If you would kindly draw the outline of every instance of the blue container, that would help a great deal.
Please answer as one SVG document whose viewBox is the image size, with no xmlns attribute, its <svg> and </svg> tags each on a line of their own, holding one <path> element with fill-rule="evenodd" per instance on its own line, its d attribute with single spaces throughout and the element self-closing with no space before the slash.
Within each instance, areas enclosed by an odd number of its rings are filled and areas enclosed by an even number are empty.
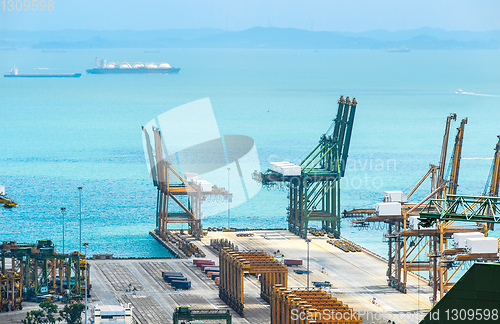
<svg viewBox="0 0 500 324">
<path fill-rule="evenodd" d="M 220 274 L 212 274 L 211 279 L 213 280 L 218 277 L 220 277 Z"/>
<path fill-rule="evenodd" d="M 169 283 L 170 283 L 174 280 L 181 281 L 186 281 L 187 279 L 187 278 L 180 276 L 170 276 L 172 277 L 168 277 L 164 280 L 167 281 Z"/>
<path fill-rule="evenodd" d="M 182 276 L 183 274 L 179 272 L 164 272 L 166 271 L 162 272 L 162 277 L 165 277 L 165 275 L 175 275 Z"/>
<path fill-rule="evenodd" d="M 174 273 L 176 274 L 165 274 L 163 277 L 164 280 L 167 281 L 167 278 L 172 277 L 183 277 L 183 275 L 179 273 Z"/>
<path fill-rule="evenodd" d="M 204 269 L 205 274 L 208 274 L 208 272 L 219 272 L 219 267 L 208 267 Z"/>
<path fill-rule="evenodd" d="M 171 283 L 172 287 L 176 288 L 185 289 L 189 289 L 191 286 L 191 281 L 185 281 L 173 280 Z"/>
</svg>

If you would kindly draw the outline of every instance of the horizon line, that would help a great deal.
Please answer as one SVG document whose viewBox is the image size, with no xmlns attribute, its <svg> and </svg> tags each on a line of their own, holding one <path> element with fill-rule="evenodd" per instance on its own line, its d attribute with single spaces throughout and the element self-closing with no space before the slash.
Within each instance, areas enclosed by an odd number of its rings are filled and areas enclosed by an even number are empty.
<svg viewBox="0 0 500 324">
<path fill-rule="evenodd" d="M 400 29 L 396 30 L 380 29 L 372 29 L 361 31 L 330 30 L 315 30 L 292 27 L 256 26 L 245 29 L 237 29 L 239 30 L 209 27 L 189 28 L 177 28 L 155 29 L 146 29 L 142 30 L 132 29 L 82 29 L 72 28 L 56 29 L 34 30 L 6 29 L 0 29 L 0 31 L 19 32 L 50 32 L 73 31 L 107 32 L 122 32 L 126 31 L 139 32 L 167 31 L 172 30 L 216 30 L 226 32 L 239 32 L 257 28 L 268 29 L 291 29 L 310 32 L 312 33 L 321 32 L 344 33 L 351 33 L 355 34 L 362 33 L 380 31 L 392 33 L 415 31 L 424 29 L 435 30 L 439 30 L 447 32 L 466 32 L 475 33 L 496 32 L 500 31 L 500 29 L 496 29 L 476 31 L 464 29 L 462 30 L 449 30 L 437 27 L 432 27 L 426 26 L 410 29 Z"/>
</svg>

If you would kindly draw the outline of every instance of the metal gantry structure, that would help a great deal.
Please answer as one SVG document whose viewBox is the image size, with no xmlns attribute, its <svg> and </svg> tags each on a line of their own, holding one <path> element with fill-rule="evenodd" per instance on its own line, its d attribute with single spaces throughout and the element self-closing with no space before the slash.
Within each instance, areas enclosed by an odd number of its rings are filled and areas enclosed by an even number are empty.
<svg viewBox="0 0 500 324">
<path fill-rule="evenodd" d="M 156 218 L 156 234 L 162 239 L 166 241 L 169 229 L 169 224 L 188 224 L 189 228 L 189 233 L 198 239 L 202 237 L 201 210 L 201 205 L 208 195 L 216 195 L 231 199 L 231 195 L 228 191 L 218 188 L 214 188 L 209 192 L 203 192 L 201 185 L 192 182 L 190 183 L 177 173 L 170 162 L 164 157 L 162 145 L 162 138 L 160 129 L 153 127 L 154 141 L 154 152 L 149 135 L 146 129 L 142 127 L 145 137 L 150 165 L 150 174 L 153 180 L 153 184 L 157 189 Z"/>
<path fill-rule="evenodd" d="M 260 274 L 261 290 L 260 296 L 269 303 L 274 286 L 279 284 L 283 287 L 287 287 L 288 277 L 288 272 L 287 267 L 279 262 L 263 251 L 247 252 L 236 251 L 225 247 L 219 251 L 220 286 L 219 287 L 219 297 L 234 310 L 243 317 L 244 313 L 244 273 L 255 274 Z"/>
<path fill-rule="evenodd" d="M 37 244 L 19 244 L 13 241 L 9 242 L 4 242 L 0 247 L 1 269 L 2 278 L 16 277 L 15 285 L 9 285 L 11 293 L 6 301 L 2 298 L 2 303 L 10 303 L 14 308 L 19 306 L 18 302 L 22 300 L 33 300 L 38 296 L 48 294 L 52 294 L 64 296 L 66 300 L 75 299 L 81 299 L 85 290 L 85 279 L 89 279 L 90 269 L 89 265 L 85 268 L 87 262 L 84 257 L 80 252 L 76 251 L 70 254 L 61 254 L 57 253 L 54 245 L 51 240 L 39 240 Z M 90 286 L 90 280 L 87 280 L 88 289 Z M 12 293 L 12 287 L 15 287 L 15 293 Z"/>
<path fill-rule="evenodd" d="M 181 320 L 183 324 L 185 320 L 191 323 L 198 320 L 225 320 L 226 324 L 232 324 L 232 316 L 230 310 L 208 309 L 193 309 L 189 306 L 179 306 L 174 310 L 173 317 L 173 324 L 178 324 Z"/>
<path fill-rule="evenodd" d="M 341 228 L 340 221 L 340 181 L 345 172 L 357 103 L 356 98 L 351 99 L 341 96 L 338 102 L 337 115 L 327 132 L 322 135 L 317 145 L 300 164 L 301 170 L 300 175 L 288 176 L 269 170 L 258 177 L 264 185 L 270 185 L 274 182 L 283 182 L 289 185 L 288 227 L 289 231 L 303 238 L 307 238 L 309 223 L 313 221 L 320 221 L 322 229 L 339 237 Z"/>
<path fill-rule="evenodd" d="M 290 289 L 277 284 L 272 291 L 271 302 L 271 324 L 287 324 L 296 323 L 307 324 L 312 323 L 353 324 L 362 323 L 362 320 L 358 313 L 324 291 L 315 288 L 311 289 Z"/>
<path fill-rule="evenodd" d="M 371 223 L 387 223 L 387 231 L 384 236 L 388 244 L 388 266 L 387 273 L 388 285 L 406 294 L 407 288 L 408 271 L 427 271 L 430 278 L 433 278 L 436 259 L 419 260 L 419 256 L 425 252 L 426 247 L 429 255 L 434 254 L 439 247 L 437 229 L 430 229 L 425 231 L 409 229 L 407 222 L 410 216 L 418 215 L 422 204 L 431 197 L 439 197 L 446 188 L 449 182 L 445 180 L 445 167 L 451 121 L 456 120 L 457 115 L 453 113 L 447 116 L 439 166 L 431 164 L 428 170 L 406 197 L 406 202 L 401 202 L 401 212 L 394 215 L 376 215 L 353 221 L 354 224 L 363 225 Z M 455 190 L 458 186 L 458 180 L 459 164 L 465 124 L 467 120 L 465 118 L 457 132 L 451 163 L 453 172 L 450 176 L 455 184 Z M 431 193 L 423 200 L 418 203 L 407 203 L 415 192 L 429 177 L 431 184 Z M 458 231 L 467 230 L 477 230 L 472 228 L 470 229 L 457 229 Z"/>
<path fill-rule="evenodd" d="M 459 268 L 466 266 L 466 261 L 492 261 L 499 258 L 495 255 L 470 254 L 463 250 L 451 248 L 448 241 L 452 238 L 454 233 L 479 232 L 486 234 L 493 226 L 487 226 L 483 223 L 493 224 L 497 220 L 496 199 L 498 192 L 500 161 L 500 140 L 497 144 L 490 179 L 487 184 L 488 192 L 492 193 L 492 197 L 479 197 L 457 196 L 458 181 L 462 148 L 464 136 L 464 129 L 468 119 L 463 119 L 457 131 L 450 164 L 448 181 L 445 177 L 445 166 L 450 126 L 451 121 L 456 119 L 456 114 L 452 114 L 447 118 L 439 167 L 431 164 L 428 171 L 406 197 L 406 202 L 427 178 L 431 179 L 431 193 L 418 203 L 401 202 L 401 213 L 396 215 L 371 215 L 363 219 L 353 220 L 354 224 L 364 225 L 377 222 L 387 223 L 388 230 L 385 236 L 389 245 L 388 254 L 388 268 L 387 273 L 389 285 L 406 294 L 408 277 L 411 272 L 427 272 L 429 283 L 433 288 L 433 301 L 436 302 L 453 284 L 452 279 L 457 273 Z M 428 216 L 424 224 L 433 226 L 423 227 L 418 224 L 418 218 L 422 212 Z M 478 223 L 462 224 L 454 223 L 470 216 L 475 219 Z M 375 214 L 375 210 L 367 210 L 365 214 Z"/>
</svg>

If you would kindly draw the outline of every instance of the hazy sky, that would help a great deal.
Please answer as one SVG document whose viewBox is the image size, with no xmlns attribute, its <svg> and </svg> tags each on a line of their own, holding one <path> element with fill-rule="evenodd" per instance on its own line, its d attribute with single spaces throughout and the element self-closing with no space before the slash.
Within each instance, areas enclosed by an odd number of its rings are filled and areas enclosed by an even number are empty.
<svg viewBox="0 0 500 324">
<path fill-rule="evenodd" d="M 500 29 L 500 1 L 494 0 L 378 0 L 349 0 L 345 1 L 325 0 L 181 0 L 174 1 L 148 0 L 55 0 L 51 2 L 53 11 L 34 11 L 19 5 L 28 1 L 10 1 L 19 6 L 8 12 L 9 0 L 5 0 L 5 7 L 0 3 L 0 29 L 25 30 L 52 30 L 69 29 L 118 30 L 124 29 L 141 30 L 181 28 L 200 28 L 207 27 L 234 30 L 241 30 L 257 26 L 290 27 L 304 29 L 335 31 L 363 31 L 377 29 L 395 30 L 431 27 L 453 30 L 468 30 L 479 31 Z"/>
</svg>

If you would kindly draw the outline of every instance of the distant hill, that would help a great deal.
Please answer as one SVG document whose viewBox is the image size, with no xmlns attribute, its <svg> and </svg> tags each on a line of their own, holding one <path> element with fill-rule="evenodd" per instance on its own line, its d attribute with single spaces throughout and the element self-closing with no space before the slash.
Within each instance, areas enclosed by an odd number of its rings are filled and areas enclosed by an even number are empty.
<svg viewBox="0 0 500 324">
<path fill-rule="evenodd" d="M 446 31 L 441 29 L 425 28 L 401 31 L 376 30 L 356 33 L 350 32 L 339 32 L 311 31 L 289 28 L 268 28 L 256 27 L 247 30 L 239 31 L 227 31 L 219 29 L 179 29 L 144 31 L 134 31 L 128 30 L 110 31 L 73 30 L 29 32 L 25 31 L 0 31 L 0 48 L 30 47 L 40 49 L 74 49 L 97 48 L 245 48 L 298 49 L 380 49 L 397 48 L 420 49 L 498 49 L 500 45 L 500 31 L 477 32 L 465 31 Z"/>
</svg>

